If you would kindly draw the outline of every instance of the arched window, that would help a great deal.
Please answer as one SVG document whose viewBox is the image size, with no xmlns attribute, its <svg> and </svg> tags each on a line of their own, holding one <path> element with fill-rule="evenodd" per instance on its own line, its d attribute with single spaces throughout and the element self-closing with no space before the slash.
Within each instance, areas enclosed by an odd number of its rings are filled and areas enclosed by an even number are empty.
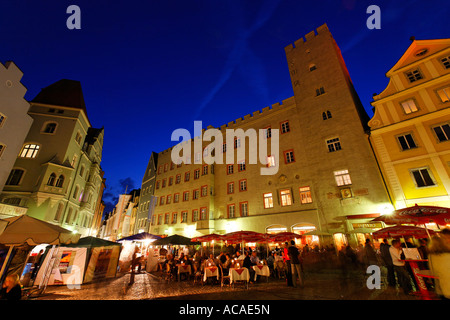
<svg viewBox="0 0 450 320">
<path fill-rule="evenodd" d="M 327 115 L 328 119 L 332 118 L 331 112 L 329 111 L 327 111 Z"/>
<path fill-rule="evenodd" d="M 54 173 L 52 173 L 49 178 L 47 184 L 49 186 L 54 186 L 56 178 L 56 174 Z"/>
<path fill-rule="evenodd" d="M 59 188 L 62 188 L 63 187 L 64 179 L 65 179 L 63 175 L 60 175 L 57 180 L 56 183 L 56 185 L 55 186 Z"/>
<path fill-rule="evenodd" d="M 61 219 L 64 206 L 62 203 L 59 203 L 55 216 L 54 220 L 59 222 Z"/>
<path fill-rule="evenodd" d="M 323 120 L 327 120 L 327 115 L 324 111 L 322 114 Z"/>
<path fill-rule="evenodd" d="M 79 186 L 75 186 L 77 187 L 75 189 L 72 197 L 75 199 L 76 199 L 79 191 Z"/>
<path fill-rule="evenodd" d="M 65 220 L 65 223 L 68 224 L 71 222 L 71 218 L 73 211 L 73 209 L 71 208 L 69 208 L 68 213 Z"/>
<path fill-rule="evenodd" d="M 53 134 L 55 132 L 57 125 L 57 123 L 53 122 L 51 122 L 46 124 L 45 123 L 43 131 L 44 133 Z"/>
<path fill-rule="evenodd" d="M 322 113 L 323 120 L 326 120 L 332 118 L 332 115 L 330 111 L 329 110 L 327 111 Z"/>
<path fill-rule="evenodd" d="M 40 146 L 36 144 L 25 144 L 21 151 L 19 156 L 22 158 L 35 158 L 39 152 Z"/>
</svg>

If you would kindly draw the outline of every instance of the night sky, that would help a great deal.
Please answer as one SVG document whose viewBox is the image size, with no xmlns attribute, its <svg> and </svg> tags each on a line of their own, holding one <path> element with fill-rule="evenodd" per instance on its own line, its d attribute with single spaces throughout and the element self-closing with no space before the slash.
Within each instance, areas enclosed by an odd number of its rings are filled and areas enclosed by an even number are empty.
<svg viewBox="0 0 450 320">
<path fill-rule="evenodd" d="M 16 0 L 2 1 L 0 15 L 0 62 L 14 61 L 24 73 L 22 82 L 28 89 L 25 99 L 32 100 L 41 89 L 63 78 L 81 81 L 90 121 L 94 127 L 105 127 L 102 167 L 105 172 L 107 188 L 104 194 L 107 210 L 111 210 L 118 195 L 128 189 L 139 188 L 151 151 L 159 152 L 175 145 L 169 140 L 174 129 L 183 128 L 193 131 L 193 120 L 203 121 L 204 129 L 209 125 L 219 126 L 293 96 L 284 47 L 326 22 L 341 49 L 355 87 L 369 115 L 372 116 L 371 104 L 373 93 L 380 93 L 388 83 L 385 73 L 394 65 L 411 43 L 410 36 L 420 39 L 450 38 L 450 8 L 448 0 L 394 0 L 390 1 L 340 0 L 316 1 L 290 0 L 209 1 L 186 0 L 112 1 Z M 381 10 L 381 30 L 370 30 L 366 27 L 367 9 L 371 5 L 378 5 Z M 70 14 L 65 13 L 69 5 L 78 5 L 81 10 L 81 30 L 70 30 L 65 26 Z"/>
</svg>

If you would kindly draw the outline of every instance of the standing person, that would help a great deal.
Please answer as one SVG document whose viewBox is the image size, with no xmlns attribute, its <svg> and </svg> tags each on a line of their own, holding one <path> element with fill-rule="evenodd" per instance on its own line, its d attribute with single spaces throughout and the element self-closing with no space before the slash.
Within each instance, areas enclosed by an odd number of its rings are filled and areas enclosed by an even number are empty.
<svg viewBox="0 0 450 320">
<path fill-rule="evenodd" d="M 0 291 L 0 300 L 20 300 L 21 298 L 22 293 L 19 275 L 17 274 L 9 274 L 11 275 L 7 275 L 3 284 L 3 288 Z"/>
<path fill-rule="evenodd" d="M 366 268 L 371 265 L 377 265 L 378 263 L 377 256 L 376 258 L 376 253 L 373 247 L 372 246 L 370 239 L 366 239 L 365 245 L 364 248 L 364 258 L 365 266 Z"/>
<path fill-rule="evenodd" d="M 395 276 L 394 267 L 392 260 L 392 258 L 389 250 L 390 246 L 388 243 L 387 239 L 384 239 L 380 246 L 381 257 L 384 265 L 387 269 L 387 277 L 388 285 L 392 287 L 396 287 L 397 283 Z"/>
<path fill-rule="evenodd" d="M 411 280 L 408 272 L 405 266 L 405 262 L 401 260 L 402 249 L 401 245 L 400 240 L 394 239 L 391 244 L 391 246 L 389 249 L 395 271 L 397 275 L 400 285 L 406 295 L 410 294 L 412 290 Z"/>
<path fill-rule="evenodd" d="M 286 275 L 287 281 L 287 285 L 289 286 L 293 286 L 292 280 L 292 276 L 291 263 L 290 258 L 288 252 L 289 243 L 285 241 L 285 245 L 283 251 L 283 259 L 286 265 L 287 269 L 287 277 Z"/>
<path fill-rule="evenodd" d="M 288 249 L 288 256 L 289 254 L 291 264 L 292 282 L 293 287 L 296 288 L 297 286 L 297 277 L 301 286 L 303 286 L 303 282 L 301 274 L 301 272 L 300 253 L 298 249 L 295 245 L 295 241 L 291 239 L 291 245 Z"/>
</svg>

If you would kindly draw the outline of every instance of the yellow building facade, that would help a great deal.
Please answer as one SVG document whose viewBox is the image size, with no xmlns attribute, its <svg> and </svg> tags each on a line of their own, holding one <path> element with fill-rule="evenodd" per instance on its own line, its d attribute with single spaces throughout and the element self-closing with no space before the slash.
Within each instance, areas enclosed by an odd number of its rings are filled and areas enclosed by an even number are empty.
<svg viewBox="0 0 450 320">
<path fill-rule="evenodd" d="M 388 85 L 383 92 L 375 96 L 372 104 L 374 108 L 374 117 L 368 122 L 371 129 L 370 140 L 374 150 L 395 209 L 399 209 L 416 205 L 432 205 L 446 207 L 450 206 L 450 181 L 449 177 L 450 167 L 450 39 L 440 39 L 438 40 L 414 40 L 400 59 L 386 74 L 389 79 Z"/>
</svg>

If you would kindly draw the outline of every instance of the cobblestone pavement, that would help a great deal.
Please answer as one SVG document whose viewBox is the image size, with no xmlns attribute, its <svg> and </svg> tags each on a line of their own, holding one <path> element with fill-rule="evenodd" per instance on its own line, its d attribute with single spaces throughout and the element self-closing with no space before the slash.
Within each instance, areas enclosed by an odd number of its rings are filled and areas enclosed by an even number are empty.
<svg viewBox="0 0 450 320">
<path fill-rule="evenodd" d="M 265 278 L 260 279 L 255 283 L 250 283 L 248 290 L 242 285 L 236 285 L 233 289 L 226 285 L 222 288 L 220 284 L 207 283 L 203 285 L 192 280 L 172 281 L 168 282 L 157 273 L 145 273 L 136 274 L 134 284 L 128 286 L 130 274 L 118 274 L 116 278 L 107 279 L 93 283 L 83 284 L 80 289 L 70 289 L 66 286 L 49 286 L 44 294 L 36 300 L 142 300 L 146 299 L 159 300 L 254 300 L 382 300 L 420 300 L 419 296 L 406 296 L 399 288 L 395 289 L 382 285 L 380 289 L 369 290 L 366 285 L 367 276 L 360 271 L 353 271 L 344 275 L 335 270 L 324 270 L 320 272 L 305 272 L 304 277 L 304 286 L 295 288 L 286 286 L 285 279 Z"/>
</svg>

